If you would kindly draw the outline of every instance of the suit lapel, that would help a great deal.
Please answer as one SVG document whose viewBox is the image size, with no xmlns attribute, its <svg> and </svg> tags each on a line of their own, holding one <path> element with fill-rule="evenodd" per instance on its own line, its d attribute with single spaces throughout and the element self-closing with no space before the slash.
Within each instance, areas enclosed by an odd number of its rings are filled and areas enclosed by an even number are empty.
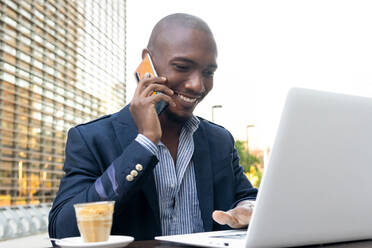
<svg viewBox="0 0 372 248">
<path fill-rule="evenodd" d="M 118 139 L 122 149 L 123 150 L 135 139 L 138 133 L 137 129 L 134 123 L 133 119 L 129 110 L 129 105 L 125 106 L 118 114 L 117 118 L 113 121 L 113 125 L 117 138 Z M 148 177 L 142 188 L 145 196 L 155 216 L 155 218 L 160 229 L 160 220 L 158 199 L 155 182 L 154 178 L 153 173 L 149 173 Z"/>
<path fill-rule="evenodd" d="M 201 216 L 204 224 L 204 231 L 211 231 L 213 227 L 212 215 L 213 209 L 213 181 L 209 146 L 207 136 L 204 129 L 203 120 L 201 120 L 199 127 L 194 134 L 194 148 L 195 146 L 193 157 L 197 190 L 198 198 L 201 212 Z"/>
</svg>

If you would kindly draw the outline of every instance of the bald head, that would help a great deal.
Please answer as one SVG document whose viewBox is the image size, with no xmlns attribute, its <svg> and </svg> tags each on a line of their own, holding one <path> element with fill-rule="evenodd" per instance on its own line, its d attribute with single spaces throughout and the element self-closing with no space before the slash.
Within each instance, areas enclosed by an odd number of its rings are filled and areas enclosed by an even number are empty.
<svg viewBox="0 0 372 248">
<path fill-rule="evenodd" d="M 163 41 L 162 37 L 166 37 L 172 39 L 172 35 L 177 35 L 177 32 L 173 32 L 174 30 L 187 28 L 201 31 L 211 36 L 214 41 L 213 35 L 207 23 L 198 17 L 192 15 L 181 13 L 175 13 L 177 14 L 172 14 L 165 17 L 160 20 L 155 26 L 152 31 L 148 44 L 147 48 L 151 51 L 156 51 L 159 43 Z"/>
</svg>

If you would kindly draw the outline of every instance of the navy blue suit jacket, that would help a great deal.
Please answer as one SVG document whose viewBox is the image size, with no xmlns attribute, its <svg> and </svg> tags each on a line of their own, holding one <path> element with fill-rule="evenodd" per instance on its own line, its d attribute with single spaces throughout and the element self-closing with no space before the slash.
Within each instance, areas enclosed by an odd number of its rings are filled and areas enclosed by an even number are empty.
<svg viewBox="0 0 372 248">
<path fill-rule="evenodd" d="M 152 172 L 158 161 L 157 157 L 134 140 L 138 133 L 130 113 L 128 105 L 119 112 L 70 129 L 67 141 L 64 168 L 65 174 L 61 181 L 59 191 L 49 215 L 49 236 L 59 238 L 79 235 L 74 212 L 73 204 L 78 203 L 105 200 L 116 200 L 112 230 L 112 235 L 126 235 L 133 236 L 137 240 L 152 239 L 156 236 L 161 235 L 161 230 L 158 201 L 154 177 Z M 248 199 L 255 199 L 257 192 L 252 186 L 243 173 L 231 134 L 223 128 L 200 118 L 200 124 L 193 137 L 195 149 L 193 156 L 198 199 L 200 205 L 201 215 L 205 231 L 220 230 L 228 228 L 212 221 L 212 211 L 217 210 L 228 210 L 241 200 Z M 143 165 L 143 170 L 130 182 L 125 179 L 138 163 Z M 95 181 L 100 177 L 107 197 L 103 200 L 95 189 Z M 106 170 L 112 163 L 115 168 L 115 186 L 110 180 L 110 175 Z"/>
</svg>

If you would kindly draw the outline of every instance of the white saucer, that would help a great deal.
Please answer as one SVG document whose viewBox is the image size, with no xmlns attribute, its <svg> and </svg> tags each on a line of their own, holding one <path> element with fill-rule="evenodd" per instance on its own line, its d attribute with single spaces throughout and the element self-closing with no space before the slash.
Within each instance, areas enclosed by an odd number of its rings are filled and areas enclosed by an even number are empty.
<svg viewBox="0 0 372 248">
<path fill-rule="evenodd" d="M 81 237 L 74 237 L 64 238 L 59 240 L 55 242 L 56 244 L 57 245 L 63 248 L 92 248 L 102 248 L 100 247 L 110 248 L 123 247 L 127 245 L 132 242 L 133 242 L 134 238 L 129 236 L 111 235 L 110 235 L 108 240 L 103 242 L 84 242 Z"/>
</svg>

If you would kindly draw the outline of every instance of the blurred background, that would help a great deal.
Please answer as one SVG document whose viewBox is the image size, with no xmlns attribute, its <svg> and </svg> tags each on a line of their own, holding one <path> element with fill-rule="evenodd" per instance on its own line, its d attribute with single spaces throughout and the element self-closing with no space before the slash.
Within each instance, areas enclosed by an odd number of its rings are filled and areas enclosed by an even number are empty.
<svg viewBox="0 0 372 248">
<path fill-rule="evenodd" d="M 40 232 L 46 232 L 48 211 L 58 190 L 59 182 L 63 175 L 64 149 L 68 129 L 73 126 L 119 110 L 126 102 L 126 4 L 124 0 L 87 1 L 11 0 L 1 0 L 0 39 L 0 207 L 0 240 L 20 237 Z"/>
<path fill-rule="evenodd" d="M 117 111 L 131 100 L 136 84 L 133 73 L 141 58 L 141 51 L 146 46 L 151 31 L 156 22 L 168 14 L 182 12 L 199 16 L 210 25 L 218 45 L 218 69 L 215 75 L 214 89 L 196 110 L 196 114 L 227 128 L 235 138 L 242 164 L 248 177 L 258 187 L 268 158 L 287 91 L 292 87 L 302 87 L 372 97 L 372 2 L 357 0 L 315 0 L 251 1 L 235 0 L 227 1 L 197 0 L 181 1 L 161 0 L 157 1 L 143 0 L 0 0 L 0 217 L 0 240 L 19 240 L 23 237 L 46 232 L 48 210 L 57 192 L 60 180 L 63 174 L 64 149 L 68 128 Z M 5 247 L 5 241 L 0 246 Z"/>
</svg>

